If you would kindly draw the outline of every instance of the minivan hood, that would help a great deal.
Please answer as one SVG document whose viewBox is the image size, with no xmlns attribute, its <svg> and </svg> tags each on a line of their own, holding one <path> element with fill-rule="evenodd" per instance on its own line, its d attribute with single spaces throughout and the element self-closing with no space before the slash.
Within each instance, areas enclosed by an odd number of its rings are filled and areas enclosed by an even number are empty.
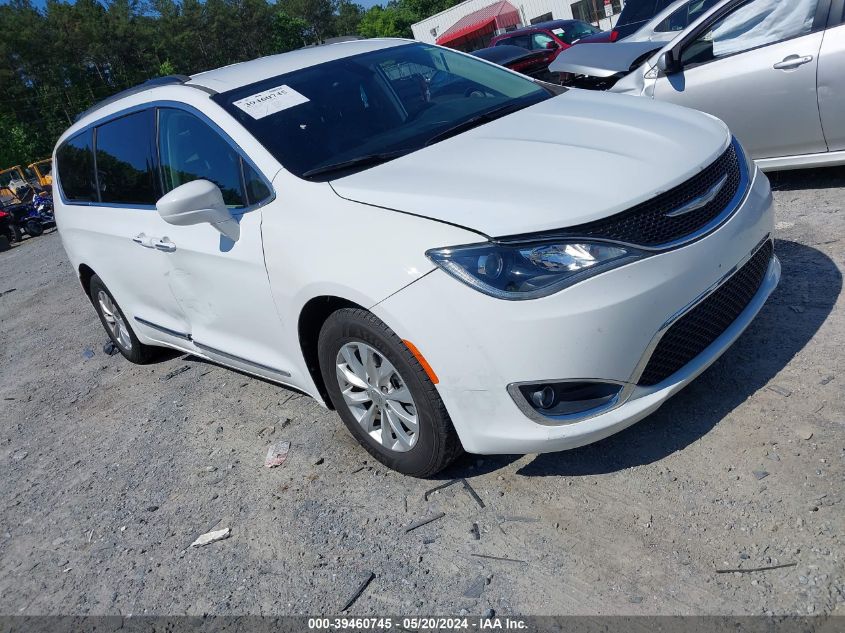
<svg viewBox="0 0 845 633">
<path fill-rule="evenodd" d="M 678 185 L 714 161 L 727 147 L 731 138 L 725 125 L 711 115 L 638 97 L 572 89 L 563 94 L 389 162 L 331 182 L 336 193 L 346 199 L 435 219 L 496 237 L 557 229 L 592 221 L 620 212 Z"/>
</svg>

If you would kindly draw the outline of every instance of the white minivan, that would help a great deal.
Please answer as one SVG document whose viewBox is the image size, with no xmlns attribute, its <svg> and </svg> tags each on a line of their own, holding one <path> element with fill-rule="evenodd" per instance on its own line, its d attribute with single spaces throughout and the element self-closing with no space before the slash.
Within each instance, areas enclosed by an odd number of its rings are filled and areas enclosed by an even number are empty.
<svg viewBox="0 0 845 633">
<path fill-rule="evenodd" d="M 55 215 L 64 247 L 109 335 L 127 360 L 147 362 L 157 347 L 171 347 L 305 392 L 338 412 L 352 434 L 380 461 L 403 473 L 426 477 L 445 467 L 462 450 L 481 454 L 550 452 L 584 445 L 621 430 L 648 415 L 716 360 L 747 327 L 778 283 L 781 268 L 773 252 L 773 211 L 769 184 L 720 120 L 691 110 L 630 97 L 550 87 L 466 54 L 422 43 L 388 39 L 349 42 L 294 51 L 187 77 L 164 77 L 118 95 L 83 114 L 59 140 L 55 153 Z"/>
</svg>

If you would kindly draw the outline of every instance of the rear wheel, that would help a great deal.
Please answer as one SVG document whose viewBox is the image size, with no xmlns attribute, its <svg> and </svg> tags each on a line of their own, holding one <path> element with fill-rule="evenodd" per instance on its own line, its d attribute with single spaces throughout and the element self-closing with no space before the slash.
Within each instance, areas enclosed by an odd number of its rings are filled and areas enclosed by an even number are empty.
<svg viewBox="0 0 845 633">
<path fill-rule="evenodd" d="M 321 372 L 332 402 L 352 435 L 378 460 L 398 472 L 419 477 L 430 476 L 443 469 L 461 453 L 461 445 L 447 412 L 433 384 L 419 362 L 396 334 L 369 312 L 359 309 L 342 309 L 331 315 L 321 330 L 318 349 Z"/>
<path fill-rule="evenodd" d="M 127 319 L 109 291 L 98 276 L 94 275 L 91 279 L 89 287 L 91 299 L 103 325 L 109 337 L 124 357 L 131 362 L 141 364 L 148 362 L 154 355 L 155 348 L 141 343 L 131 328 Z"/>
</svg>

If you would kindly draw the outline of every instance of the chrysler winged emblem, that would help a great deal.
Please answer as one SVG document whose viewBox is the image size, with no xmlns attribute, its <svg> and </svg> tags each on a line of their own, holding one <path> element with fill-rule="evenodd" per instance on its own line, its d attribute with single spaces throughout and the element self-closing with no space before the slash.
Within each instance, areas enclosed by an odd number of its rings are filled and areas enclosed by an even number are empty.
<svg viewBox="0 0 845 633">
<path fill-rule="evenodd" d="M 672 211 L 665 214 L 665 217 L 674 218 L 687 214 L 700 209 L 708 205 L 715 199 L 726 183 L 729 175 L 725 174 L 716 184 L 703 195 Z"/>
</svg>

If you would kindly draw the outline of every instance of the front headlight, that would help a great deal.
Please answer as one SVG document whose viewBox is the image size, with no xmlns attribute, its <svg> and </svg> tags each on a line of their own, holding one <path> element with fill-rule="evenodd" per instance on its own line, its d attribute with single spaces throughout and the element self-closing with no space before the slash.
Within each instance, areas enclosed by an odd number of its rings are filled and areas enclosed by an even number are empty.
<svg viewBox="0 0 845 633">
<path fill-rule="evenodd" d="M 548 296 L 585 279 L 643 257 L 645 253 L 629 246 L 575 239 L 557 241 L 509 244 L 490 243 L 429 250 L 426 254 L 433 262 L 455 278 L 484 293 L 497 298 L 509 300 L 526 300 Z"/>
</svg>

